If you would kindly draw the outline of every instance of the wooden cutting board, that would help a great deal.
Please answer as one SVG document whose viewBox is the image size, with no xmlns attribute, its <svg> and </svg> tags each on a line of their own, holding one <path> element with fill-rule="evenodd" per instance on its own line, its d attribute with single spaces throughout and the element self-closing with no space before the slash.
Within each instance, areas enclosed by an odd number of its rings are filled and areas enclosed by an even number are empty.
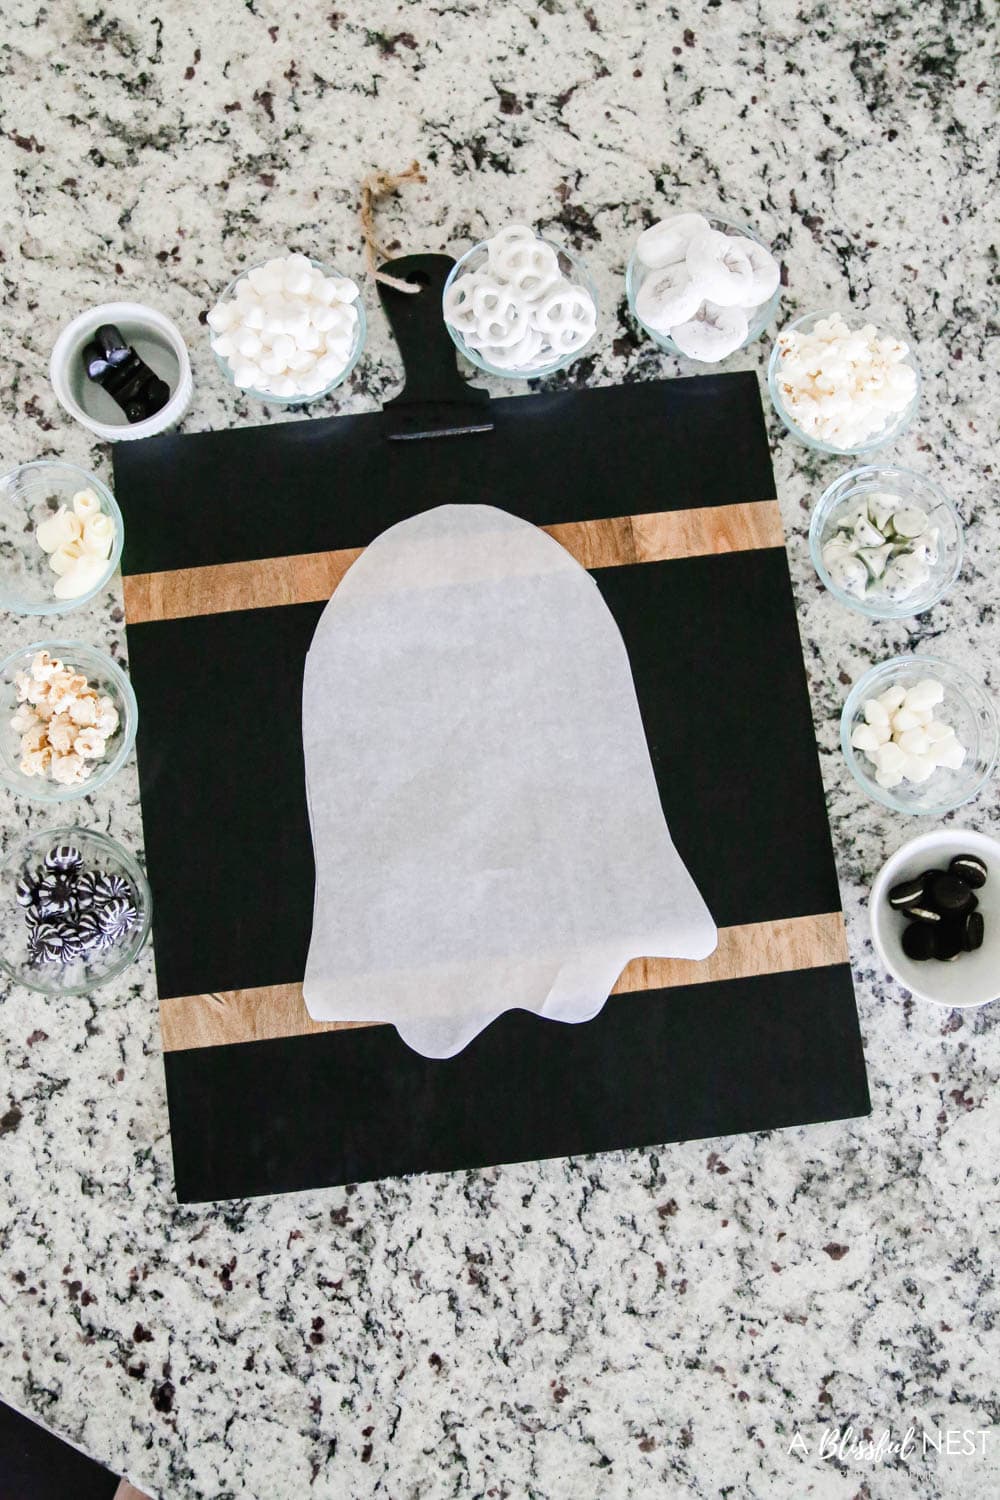
<svg viewBox="0 0 1000 1500">
<path fill-rule="evenodd" d="M 137 747 L 177 1192 L 182 1201 L 232 1197 L 852 1117 L 871 1109 L 806 683 L 756 376 L 737 374 L 468 402 L 469 434 L 394 442 L 446 407 L 460 426 L 463 392 L 431 300 L 443 267 L 431 266 L 422 335 L 401 331 L 408 372 L 406 409 L 116 445 L 115 490 L 127 524 L 123 563 L 130 668 L 140 707 Z M 451 1060 L 428 1060 L 410 1051 L 389 1026 L 315 1024 L 300 994 L 311 923 L 313 871 L 302 767 L 300 700 L 304 655 L 325 602 L 354 559 L 387 526 L 436 504 L 465 502 L 493 503 L 544 527 L 593 573 L 627 645 L 670 834 L 720 927 L 719 951 L 704 964 L 642 959 L 629 965 L 605 1009 L 592 1022 L 570 1027 L 512 1010 Z M 420 388 L 423 360 L 436 376 Z"/>
</svg>

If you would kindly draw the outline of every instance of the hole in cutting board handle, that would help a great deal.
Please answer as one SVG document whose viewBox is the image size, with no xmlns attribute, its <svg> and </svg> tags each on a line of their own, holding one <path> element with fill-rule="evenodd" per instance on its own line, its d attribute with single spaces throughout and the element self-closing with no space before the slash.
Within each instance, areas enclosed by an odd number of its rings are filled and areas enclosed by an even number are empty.
<svg viewBox="0 0 1000 1500">
<path fill-rule="evenodd" d="M 445 326 L 441 307 L 444 285 L 455 261 L 447 255 L 426 253 L 392 259 L 379 268 L 398 278 L 421 286 L 420 295 L 408 294 L 382 282 L 376 282 L 378 293 L 404 362 L 405 384 L 402 393 L 384 404 L 387 438 L 398 439 L 460 435 L 492 430 L 488 392 L 470 384 L 458 373 L 456 348 Z"/>
</svg>

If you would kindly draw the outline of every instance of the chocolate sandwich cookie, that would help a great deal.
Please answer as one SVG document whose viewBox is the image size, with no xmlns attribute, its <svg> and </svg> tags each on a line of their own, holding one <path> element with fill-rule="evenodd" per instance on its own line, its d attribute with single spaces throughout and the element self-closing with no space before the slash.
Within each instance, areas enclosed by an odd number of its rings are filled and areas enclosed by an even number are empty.
<svg viewBox="0 0 1000 1500">
<path fill-rule="evenodd" d="M 939 923 L 943 920 L 942 913 L 934 906 L 924 901 L 920 901 L 906 908 L 904 914 L 916 922 L 932 926 Z"/>
<path fill-rule="evenodd" d="M 920 876 L 898 883 L 888 893 L 889 906 L 896 910 L 907 911 L 913 906 L 921 902 L 924 896 L 926 876 Z"/>
<path fill-rule="evenodd" d="M 942 924 L 932 932 L 933 942 L 932 957 L 943 962 L 949 962 L 957 959 L 964 950 L 964 941 L 963 924 L 959 921 L 949 921 Z"/>
<path fill-rule="evenodd" d="M 978 911 L 971 911 L 965 914 L 961 922 L 961 934 L 963 947 L 966 952 L 974 952 L 983 946 L 985 934 L 985 923 L 982 913 Z"/>
<path fill-rule="evenodd" d="M 904 954 L 912 960 L 924 962 L 935 956 L 935 931 L 931 926 L 918 922 L 914 922 L 904 930 L 901 942 Z"/>
<path fill-rule="evenodd" d="M 941 872 L 936 874 L 929 883 L 926 893 L 927 901 L 944 914 L 958 914 L 971 908 L 975 899 L 972 890 L 964 880 L 948 872 Z"/>
<path fill-rule="evenodd" d="M 978 890 L 986 884 L 988 876 L 988 869 L 985 862 L 975 854 L 959 854 L 952 859 L 949 866 L 949 873 L 959 878 L 971 889 Z"/>
</svg>

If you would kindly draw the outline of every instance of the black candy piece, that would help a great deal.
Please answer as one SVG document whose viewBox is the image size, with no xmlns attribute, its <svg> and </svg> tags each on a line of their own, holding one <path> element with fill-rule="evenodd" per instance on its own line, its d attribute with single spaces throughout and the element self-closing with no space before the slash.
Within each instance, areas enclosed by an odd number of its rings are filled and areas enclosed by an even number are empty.
<svg viewBox="0 0 1000 1500">
<path fill-rule="evenodd" d="M 922 962 L 930 959 L 934 955 L 936 935 L 934 929 L 927 925 L 919 923 L 913 923 L 904 930 L 901 941 L 904 954 L 912 960 Z"/>
<path fill-rule="evenodd" d="M 106 324 L 98 327 L 94 336 L 94 340 L 107 362 L 113 365 L 123 364 L 133 352 L 116 325 Z"/>
<path fill-rule="evenodd" d="M 111 367 L 110 363 L 105 357 L 100 347 L 96 341 L 91 341 L 81 350 L 81 355 L 88 378 L 94 381 L 100 381 Z"/>
<path fill-rule="evenodd" d="M 888 894 L 888 903 L 893 909 L 905 911 L 915 904 L 920 902 L 924 894 L 924 878 L 922 876 L 900 882 L 891 889 Z"/>
<path fill-rule="evenodd" d="M 986 883 L 988 876 L 988 870 L 984 861 L 974 854 L 959 854 L 954 857 L 949 866 L 949 873 L 959 878 L 969 887 L 974 890 L 982 888 Z"/>
<path fill-rule="evenodd" d="M 943 913 L 960 913 L 969 909 L 973 900 L 973 893 L 965 881 L 950 873 L 944 872 L 936 874 L 930 882 L 926 893 L 927 899 Z"/>
<path fill-rule="evenodd" d="M 143 421 L 163 408 L 170 399 L 170 387 L 154 373 L 128 344 L 115 326 L 109 324 L 99 327 L 93 341 L 84 346 L 82 357 L 89 378 L 96 381 L 110 394 L 131 424 Z"/>
</svg>

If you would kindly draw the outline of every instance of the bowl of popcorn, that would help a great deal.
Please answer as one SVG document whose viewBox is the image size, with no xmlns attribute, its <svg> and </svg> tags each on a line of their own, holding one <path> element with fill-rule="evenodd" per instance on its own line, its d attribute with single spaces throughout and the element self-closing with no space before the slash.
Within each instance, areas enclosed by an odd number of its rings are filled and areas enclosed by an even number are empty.
<svg viewBox="0 0 1000 1500">
<path fill-rule="evenodd" d="M 323 398 L 348 378 L 363 350 L 366 333 L 366 319 L 357 283 L 301 253 L 276 257 L 246 271 L 233 280 L 207 315 L 212 347 L 222 373 L 236 387 L 268 403 L 283 405 L 302 404 Z"/>
<path fill-rule="evenodd" d="M 146 942 L 150 928 L 151 900 L 147 880 L 135 857 L 104 833 L 72 827 L 62 827 L 32 832 L 13 847 L 0 864 L 0 967 L 9 977 L 28 988 L 50 994 L 82 994 L 108 982 L 132 964 Z"/>
<path fill-rule="evenodd" d="M 910 343 L 860 313 L 812 312 L 787 325 L 778 335 L 769 360 L 768 383 L 772 403 L 786 428 L 806 446 L 823 453 L 861 455 L 896 439 L 910 425 L 918 406 L 920 378 Z"/>
<path fill-rule="evenodd" d="M 444 322 L 457 348 L 472 364 L 490 374 L 519 379 L 532 379 L 551 374 L 571 364 L 591 342 L 597 329 L 598 307 L 596 287 L 582 262 L 565 248 L 541 236 L 528 226 L 512 222 L 462 255 L 446 280 L 442 303 Z"/>
<path fill-rule="evenodd" d="M 135 695 L 126 675 L 110 658 L 94 648 L 68 642 L 52 641 L 32 644 L 12 653 L 0 665 L 0 778 L 16 792 L 39 802 L 63 802 L 91 793 L 110 780 L 128 757 L 135 739 L 137 716 Z"/>
<path fill-rule="evenodd" d="M 851 470 L 832 483 L 822 495 L 812 514 L 809 538 L 811 557 L 821 581 L 842 604 L 870 618 L 893 619 L 910 617 L 930 609 L 951 589 L 961 570 L 963 551 L 962 525 L 955 507 L 938 485 L 921 474 L 901 467 L 868 465 Z"/>
<path fill-rule="evenodd" d="M 996 767 L 1000 737 L 996 709 L 982 686 L 963 670 L 947 662 L 924 656 L 897 657 L 871 669 L 852 687 L 841 717 L 841 746 L 851 772 L 867 795 L 901 813 L 940 817 L 973 799 L 990 779 Z"/>
<path fill-rule="evenodd" d="M 780 300 L 780 266 L 767 245 L 750 227 L 694 212 L 681 212 L 654 223 L 639 236 L 626 270 L 626 298 L 637 323 L 663 349 L 706 364 L 716 363 L 758 338 L 772 320 Z"/>
<path fill-rule="evenodd" d="M 124 538 L 122 515 L 110 491 L 96 476 L 64 462 L 43 460 L 23 465 L 0 477 L 0 607 L 22 614 L 38 615 L 64 613 L 85 603 L 105 587 L 118 565 Z"/>
</svg>

